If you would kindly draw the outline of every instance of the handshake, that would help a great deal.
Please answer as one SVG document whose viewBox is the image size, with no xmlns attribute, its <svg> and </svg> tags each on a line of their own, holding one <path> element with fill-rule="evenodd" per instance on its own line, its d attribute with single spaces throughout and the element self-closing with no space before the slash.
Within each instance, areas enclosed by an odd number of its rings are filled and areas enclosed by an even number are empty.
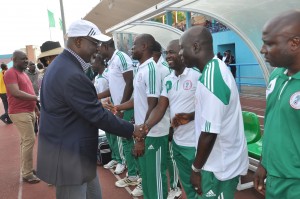
<svg viewBox="0 0 300 199">
<path fill-rule="evenodd" d="M 149 124 L 145 123 L 141 125 L 134 125 L 134 128 L 133 137 L 135 141 L 134 147 L 133 148 L 132 153 L 135 157 L 139 157 L 143 155 L 145 151 L 145 140 L 146 136 L 150 130 Z"/>
</svg>

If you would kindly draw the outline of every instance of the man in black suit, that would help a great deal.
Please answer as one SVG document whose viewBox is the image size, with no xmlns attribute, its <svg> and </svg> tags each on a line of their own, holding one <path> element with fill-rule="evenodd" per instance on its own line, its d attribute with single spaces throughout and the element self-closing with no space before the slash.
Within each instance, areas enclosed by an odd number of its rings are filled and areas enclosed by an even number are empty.
<svg viewBox="0 0 300 199">
<path fill-rule="evenodd" d="M 116 117 L 110 112 L 104 109 L 99 101 L 93 84 L 84 73 L 89 66 L 88 62 L 93 54 L 97 51 L 102 41 L 107 41 L 111 38 L 101 33 L 97 26 L 90 22 L 85 20 L 79 20 L 72 23 L 68 31 L 68 40 L 65 50 L 51 62 L 43 79 L 41 90 L 41 112 L 37 167 L 37 174 L 43 181 L 56 186 L 56 195 L 57 199 L 101 199 L 101 192 L 96 170 L 96 160 L 98 137 L 98 128 L 122 137 L 129 138 L 134 134 L 136 136 L 142 134 L 137 132 L 134 125 Z"/>
</svg>

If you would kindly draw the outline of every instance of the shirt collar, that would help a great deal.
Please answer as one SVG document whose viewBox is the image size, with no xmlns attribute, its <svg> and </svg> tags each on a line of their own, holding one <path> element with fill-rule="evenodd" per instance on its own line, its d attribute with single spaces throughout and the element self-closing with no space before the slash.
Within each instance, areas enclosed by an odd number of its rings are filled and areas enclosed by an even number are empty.
<svg viewBox="0 0 300 199">
<path fill-rule="evenodd" d="M 86 72 L 91 65 L 89 64 L 91 63 L 86 63 L 80 56 L 70 49 L 68 48 L 65 49 L 69 52 L 80 62 L 81 66 L 82 67 L 84 72 Z"/>
<path fill-rule="evenodd" d="M 170 75 L 170 77 L 175 78 L 180 78 L 182 76 L 186 76 L 190 70 L 192 68 L 185 67 L 184 71 L 182 72 L 183 73 L 178 76 L 175 75 L 175 70 L 172 71 Z"/>
<path fill-rule="evenodd" d="M 114 57 L 118 51 L 117 49 L 116 49 L 113 54 L 111 58 L 107 63 L 109 65 L 110 65 L 112 61 L 114 58 Z"/>
<path fill-rule="evenodd" d="M 154 62 L 153 57 L 151 57 L 143 63 L 141 64 L 139 63 L 137 67 L 140 68 L 144 67 L 145 66 L 149 63 L 153 61 L 154 63 L 155 61 Z"/>
</svg>

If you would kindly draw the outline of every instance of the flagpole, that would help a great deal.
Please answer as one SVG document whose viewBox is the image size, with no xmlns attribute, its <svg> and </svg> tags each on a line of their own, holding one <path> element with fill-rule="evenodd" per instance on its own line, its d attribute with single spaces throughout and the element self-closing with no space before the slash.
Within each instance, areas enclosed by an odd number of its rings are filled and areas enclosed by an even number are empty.
<svg viewBox="0 0 300 199">
<path fill-rule="evenodd" d="M 63 0 L 60 0 L 60 8 L 61 12 L 62 22 L 63 36 L 64 46 L 66 46 L 66 37 L 65 39 L 66 33 L 65 20 L 64 11 L 63 4 Z"/>
</svg>

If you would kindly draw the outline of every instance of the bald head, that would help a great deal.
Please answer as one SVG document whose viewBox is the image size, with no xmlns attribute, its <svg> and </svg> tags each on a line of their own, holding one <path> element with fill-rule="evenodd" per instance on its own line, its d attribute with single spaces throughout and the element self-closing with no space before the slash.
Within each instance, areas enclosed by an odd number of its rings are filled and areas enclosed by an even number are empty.
<svg viewBox="0 0 300 199">
<path fill-rule="evenodd" d="M 209 30 L 209 29 L 206 28 L 202 26 L 194 26 L 186 31 L 181 37 L 179 41 L 179 44 L 181 48 L 180 53 L 180 54 L 183 58 L 185 64 L 189 67 L 197 66 L 201 71 L 207 63 L 208 61 L 212 59 L 214 55 L 213 50 L 213 41 L 212 36 Z"/>
<path fill-rule="evenodd" d="M 300 11 L 299 9 L 297 10 L 290 10 L 283 13 L 271 19 L 266 23 L 264 27 L 263 32 L 267 31 L 272 32 L 279 34 L 281 34 L 284 36 L 290 37 L 291 36 L 300 36 Z"/>
<path fill-rule="evenodd" d="M 155 40 L 153 36 L 149 34 L 141 34 L 136 37 L 135 37 L 132 48 L 132 58 L 137 60 L 141 63 L 152 57 L 155 44 Z"/>
<path fill-rule="evenodd" d="M 138 36 L 140 40 L 140 42 L 146 44 L 146 47 L 148 51 L 152 52 L 154 50 L 155 42 L 156 42 L 153 36 L 149 34 L 142 34 Z"/>
<path fill-rule="evenodd" d="M 264 54 L 265 60 L 275 67 L 285 67 L 289 69 L 289 73 L 292 74 L 300 70 L 300 10 L 289 10 L 269 20 L 265 25 L 263 29 L 262 35 L 263 45 L 261 49 L 261 53 Z"/>
<path fill-rule="evenodd" d="M 23 51 L 17 50 L 13 52 L 13 64 L 14 68 L 15 68 L 20 71 L 22 71 L 26 69 L 28 64 L 28 59 L 27 55 Z"/>
</svg>

